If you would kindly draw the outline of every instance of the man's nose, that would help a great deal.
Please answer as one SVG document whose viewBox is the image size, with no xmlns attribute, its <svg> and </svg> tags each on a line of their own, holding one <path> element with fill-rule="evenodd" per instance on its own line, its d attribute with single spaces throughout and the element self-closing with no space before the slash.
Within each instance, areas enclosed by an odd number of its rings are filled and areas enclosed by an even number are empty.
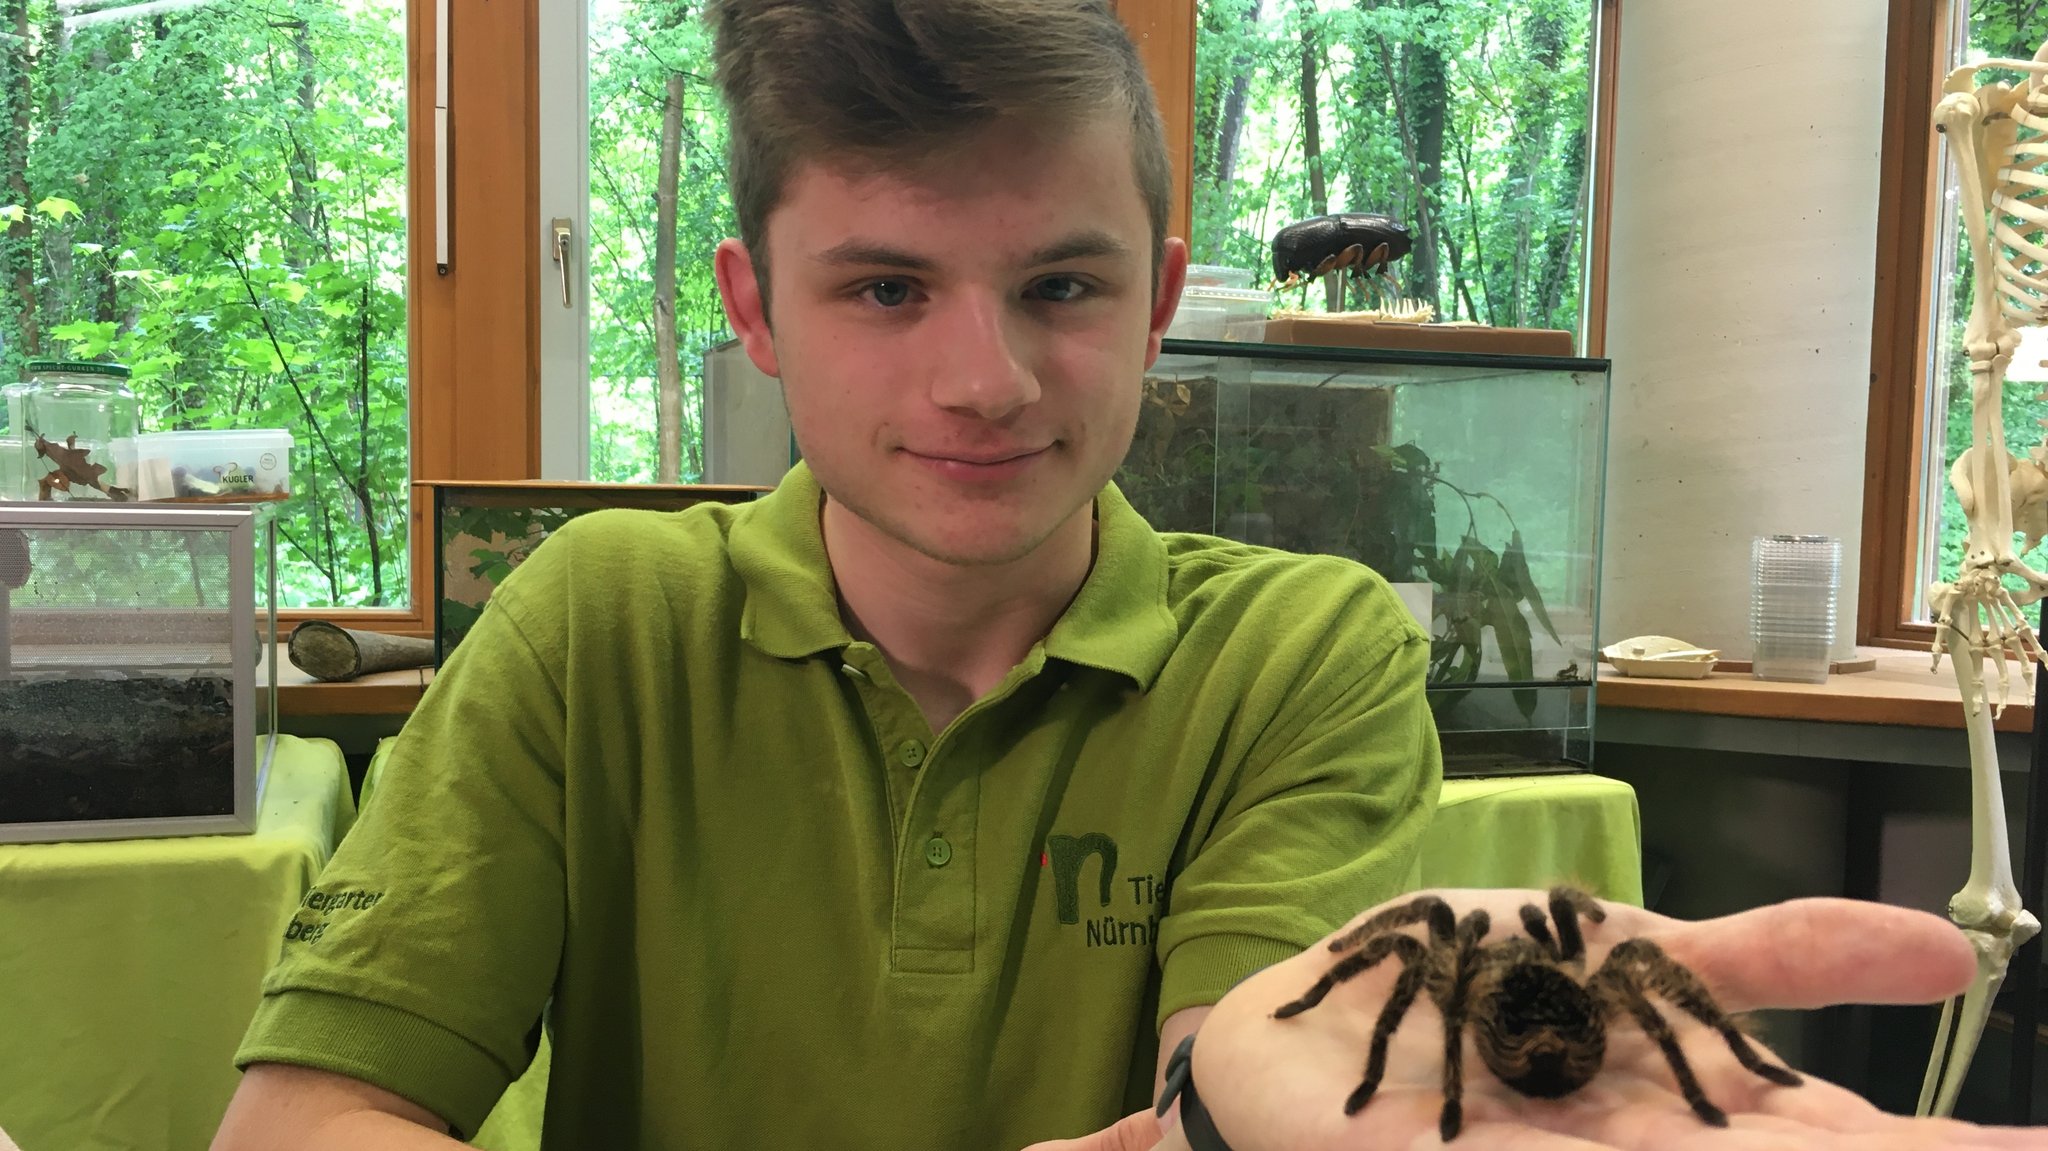
<svg viewBox="0 0 2048 1151">
<path fill-rule="evenodd" d="M 939 324 L 927 327 L 938 346 L 930 386 L 931 399 L 940 406 L 993 421 L 1037 401 L 1041 393 L 1023 341 L 1028 338 L 1000 298 L 967 292 L 956 297 Z"/>
</svg>

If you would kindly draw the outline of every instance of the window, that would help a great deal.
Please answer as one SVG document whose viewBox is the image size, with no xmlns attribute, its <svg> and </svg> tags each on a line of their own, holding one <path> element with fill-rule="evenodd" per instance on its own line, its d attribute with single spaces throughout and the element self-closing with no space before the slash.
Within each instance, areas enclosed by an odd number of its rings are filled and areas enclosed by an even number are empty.
<svg viewBox="0 0 2048 1151">
<path fill-rule="evenodd" d="M 1971 381 L 1962 337 L 1970 309 L 1974 275 L 1954 165 L 1944 136 L 1936 144 L 1940 194 L 1936 205 L 1934 258 L 1930 265 L 1925 397 L 1928 413 L 1921 498 L 1915 619 L 1930 619 L 1924 588 L 1934 580 L 1953 580 L 1959 571 L 1967 526 L 1947 472 L 1971 441 Z M 2029 60 L 2048 29 L 2037 20 L 2027 29 L 2019 23 L 2036 5 L 2029 0 L 1961 0 L 1955 9 L 1949 68 L 1996 58 Z M 2009 450 L 2022 457 L 2040 441 L 2041 418 L 2048 415 L 2048 405 L 2039 394 L 2048 377 L 2040 362 L 2048 355 L 2048 329 L 2023 329 L 2020 349 L 2012 359 L 2002 404 Z M 1977 73 L 1976 84 L 2025 82 L 2018 73 L 1988 69 Z"/>
<path fill-rule="evenodd" d="M 712 273 L 711 252 L 720 240 L 737 232 L 724 178 L 724 112 L 712 83 L 711 43 L 697 6 L 680 0 L 576 0 L 542 14 L 550 26 L 541 63 L 543 214 L 566 229 L 570 258 L 566 266 L 550 263 L 542 305 L 543 473 L 553 478 L 621 482 L 698 482 L 703 478 L 702 383 L 704 353 L 730 336 Z"/>
<path fill-rule="evenodd" d="M 1933 636 L 1924 588 L 1956 574 L 1965 527 L 1947 472 L 1970 440 L 1970 386 L 1961 343 L 1971 293 L 1970 262 L 1954 172 L 1943 137 L 1933 130 L 1932 111 L 1947 73 L 1953 66 L 1994 57 L 2030 58 L 2047 32 L 2032 0 L 1892 0 L 1888 53 L 1872 370 L 1858 642 L 1892 646 L 1925 646 Z M 2022 456 L 2039 441 L 2038 420 L 2048 415 L 2048 404 L 2037 397 L 2039 369 L 2024 348 L 2014 360 L 2003 402 L 2009 449 Z M 1986 69 L 1978 74 L 1978 84 L 2018 77 Z"/>
<path fill-rule="evenodd" d="M 1193 261 L 1254 269 L 1262 282 L 1271 274 L 1270 240 L 1286 223 L 1334 211 L 1383 212 L 1408 225 L 1415 249 L 1394 265 L 1402 296 L 1428 304 L 1436 316 L 1500 326 L 1586 330 L 1585 273 L 1592 218 L 1595 65 L 1595 0 L 1558 0 L 1512 4 L 1475 0 L 1415 0 L 1366 6 L 1342 0 L 1199 0 L 1194 116 Z M 1321 311 L 1362 306 L 1313 289 L 1286 293 L 1276 306 Z"/>
<path fill-rule="evenodd" d="M 258 7 L 221 0 L 0 0 L 0 337 L 0 379 L 15 379 L 28 358 L 113 359 L 131 366 L 146 430 L 281 426 L 293 432 L 293 498 L 279 510 L 281 603 L 306 606 L 406 606 L 412 593 L 409 559 L 406 30 L 403 0 L 286 0 Z"/>
</svg>

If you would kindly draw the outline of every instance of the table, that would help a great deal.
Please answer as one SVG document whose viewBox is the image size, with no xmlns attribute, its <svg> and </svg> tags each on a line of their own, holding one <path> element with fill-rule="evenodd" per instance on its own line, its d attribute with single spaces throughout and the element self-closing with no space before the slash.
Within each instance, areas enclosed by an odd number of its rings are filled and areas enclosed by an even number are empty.
<svg viewBox="0 0 2048 1151">
<path fill-rule="evenodd" d="M 1436 815 L 1411 878 L 1412 887 L 1546 887 L 1562 881 L 1575 882 L 1601 898 L 1640 905 L 1643 901 L 1640 822 L 1634 789 L 1625 782 L 1589 773 L 1449 779 L 1443 783 Z M 532 1151 L 539 1146 L 551 1050 L 544 1036 L 534 1063 L 506 1091 L 471 1143 L 486 1151 Z M 362 804 L 370 804 L 391 740 L 380 743 L 362 786 Z"/>
<path fill-rule="evenodd" d="M 1559 882 L 1573 882 L 1605 900 L 1643 904 L 1640 822 L 1634 789 L 1624 782 L 1591 773 L 1449 779 L 1442 784 L 1437 815 L 1425 839 L 1413 880 L 1416 887 L 1546 887 Z"/>
<path fill-rule="evenodd" d="M 231 1060 L 258 1002 L 261 979 L 278 955 L 284 926 L 356 815 L 342 752 L 330 741 L 278 736 L 255 831 L 246 835 L 0 846 L 0 1125 L 24 1151 L 205 1151 L 240 1077 Z"/>
</svg>

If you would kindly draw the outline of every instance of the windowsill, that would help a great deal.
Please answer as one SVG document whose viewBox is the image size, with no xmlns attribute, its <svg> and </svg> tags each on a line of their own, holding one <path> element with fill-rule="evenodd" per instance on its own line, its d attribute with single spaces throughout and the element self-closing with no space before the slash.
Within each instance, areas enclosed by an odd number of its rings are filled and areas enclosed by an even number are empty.
<svg viewBox="0 0 2048 1151">
<path fill-rule="evenodd" d="M 1873 671 L 1833 675 L 1822 685 L 1757 680 L 1747 672 L 1715 672 L 1701 680 L 1632 678 L 1607 665 L 1599 668 L 1598 706 L 1732 716 L 1919 727 L 1962 729 L 1964 712 L 1950 663 L 1945 657 L 1938 673 L 1930 674 L 1930 652 L 1860 647 L 1858 655 L 1878 660 Z M 2032 694 L 2020 678 L 2018 668 L 2011 664 L 2011 701 L 1995 721 L 1995 730 L 2026 733 L 2032 730 Z M 1991 703 L 1997 702 L 1996 680 L 1988 681 Z"/>
<path fill-rule="evenodd" d="M 377 673 L 346 682 L 319 682 L 285 659 L 278 668 L 278 712 L 283 716 L 409 715 L 434 677 L 434 669 L 430 667 Z M 267 684 L 267 671 L 259 665 L 257 684 Z"/>
<path fill-rule="evenodd" d="M 1746 673 L 1713 673 L 1704 680 L 1633 679 L 1603 664 L 1599 672 L 1599 704 L 1607 707 L 1731 716 L 1956 729 L 1963 727 L 1963 711 L 1952 673 L 1945 659 L 1939 674 L 1930 674 L 1928 653 L 1864 647 L 1858 654 L 1876 658 L 1876 670 L 1831 676 L 1825 685 L 1761 681 Z M 287 661 L 279 669 L 279 711 L 286 715 L 407 715 L 433 679 L 435 669 L 425 668 L 379 673 L 343 683 L 320 683 Z M 1995 722 L 1996 730 L 2025 733 L 2032 729 L 2032 705 L 2015 670 L 2011 701 Z"/>
</svg>

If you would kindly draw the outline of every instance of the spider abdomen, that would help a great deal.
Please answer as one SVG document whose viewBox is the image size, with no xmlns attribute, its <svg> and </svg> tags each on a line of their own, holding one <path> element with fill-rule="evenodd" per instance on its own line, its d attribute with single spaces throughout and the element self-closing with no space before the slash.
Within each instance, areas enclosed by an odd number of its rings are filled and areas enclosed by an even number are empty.
<svg viewBox="0 0 2048 1151">
<path fill-rule="evenodd" d="M 1552 1099 L 1571 1093 L 1592 1079 L 1603 1063 L 1605 1047 L 1604 1017 L 1596 1001 L 1577 981 L 1555 967 L 1534 963 L 1515 963 L 1499 973 L 1473 1013 L 1476 1047 L 1483 1061 L 1498 1079 L 1525 1095 Z"/>
</svg>

